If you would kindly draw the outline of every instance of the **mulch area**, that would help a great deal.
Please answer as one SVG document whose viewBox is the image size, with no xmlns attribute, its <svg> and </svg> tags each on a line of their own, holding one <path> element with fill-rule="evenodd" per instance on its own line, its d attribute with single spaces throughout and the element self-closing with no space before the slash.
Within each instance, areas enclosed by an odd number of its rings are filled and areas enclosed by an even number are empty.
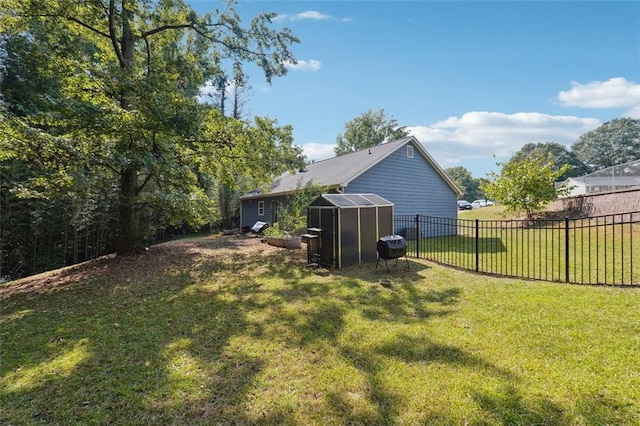
<svg viewBox="0 0 640 426">
<path fill-rule="evenodd" d="M 89 281 L 97 281 L 108 278 L 113 281 L 128 281 L 142 279 L 164 272 L 175 273 L 189 271 L 207 259 L 213 257 L 224 260 L 256 258 L 257 256 L 286 255 L 287 260 L 302 264 L 306 263 L 306 247 L 296 250 L 288 250 L 271 246 L 262 242 L 260 238 L 250 235 L 238 234 L 214 235 L 208 237 L 173 241 L 153 246 L 141 254 L 126 256 L 107 255 L 93 260 L 13 281 L 0 285 L 0 300 L 4 300 L 21 294 L 51 292 L 63 289 Z"/>
</svg>

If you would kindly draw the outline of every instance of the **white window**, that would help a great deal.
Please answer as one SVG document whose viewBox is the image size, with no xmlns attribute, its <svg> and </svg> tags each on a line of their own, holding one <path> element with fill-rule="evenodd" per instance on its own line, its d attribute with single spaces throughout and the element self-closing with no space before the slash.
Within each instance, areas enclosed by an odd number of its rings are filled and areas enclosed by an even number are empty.
<svg viewBox="0 0 640 426">
<path fill-rule="evenodd" d="M 258 201 L 258 215 L 260 216 L 264 216 L 264 201 Z"/>
<path fill-rule="evenodd" d="M 406 154 L 407 152 L 407 158 L 413 158 L 413 146 L 407 145 L 407 149 Z"/>
</svg>

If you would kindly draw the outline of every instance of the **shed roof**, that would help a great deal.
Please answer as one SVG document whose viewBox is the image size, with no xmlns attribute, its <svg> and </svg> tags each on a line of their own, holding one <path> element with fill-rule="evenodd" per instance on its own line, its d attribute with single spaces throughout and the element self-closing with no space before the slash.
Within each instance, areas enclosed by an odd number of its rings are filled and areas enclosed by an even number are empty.
<svg viewBox="0 0 640 426">
<path fill-rule="evenodd" d="M 334 206 L 340 208 L 373 207 L 388 206 L 393 206 L 393 203 L 375 194 L 321 194 L 315 201 L 310 204 L 310 206 Z"/>
<path fill-rule="evenodd" d="M 269 194 L 273 195 L 291 193 L 310 183 L 316 184 L 326 188 L 345 187 L 353 180 L 377 164 L 392 153 L 411 142 L 443 179 L 458 194 L 459 190 L 443 170 L 427 152 L 419 141 L 415 137 L 411 136 L 394 141 L 381 144 L 370 148 L 308 164 L 302 169 L 294 173 L 286 172 L 274 180 L 272 185 L 267 192 L 255 191 L 245 195 L 240 198 L 250 198 L 263 196 Z"/>
</svg>

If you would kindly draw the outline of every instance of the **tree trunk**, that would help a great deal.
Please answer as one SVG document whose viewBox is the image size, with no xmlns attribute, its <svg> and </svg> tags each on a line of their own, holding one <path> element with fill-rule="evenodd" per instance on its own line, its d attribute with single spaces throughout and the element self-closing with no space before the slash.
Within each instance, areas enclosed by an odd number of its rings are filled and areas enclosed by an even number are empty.
<svg viewBox="0 0 640 426">
<path fill-rule="evenodd" d="M 123 255 L 136 253 L 140 247 L 139 245 L 140 235 L 135 207 L 137 200 L 137 170 L 132 167 L 128 167 L 122 172 L 120 180 L 119 214 L 118 219 L 118 234 L 116 250 L 118 255 Z"/>
<path fill-rule="evenodd" d="M 122 168 L 120 176 L 118 231 L 116 250 L 117 255 L 124 255 L 136 253 L 140 246 L 140 235 L 136 212 L 136 207 L 138 195 L 138 168 L 133 165 L 137 161 L 132 158 L 132 162 Z M 135 39 L 131 27 L 133 19 L 133 12 L 129 10 L 123 0 L 122 5 L 122 36 L 120 42 L 121 56 L 120 65 L 124 72 L 125 83 L 122 89 L 120 101 L 120 107 L 131 112 L 135 107 L 135 94 L 133 88 L 133 82 L 135 78 L 134 60 L 135 48 Z M 126 152 L 126 147 L 130 142 L 123 134 L 123 148 L 121 152 Z"/>
<path fill-rule="evenodd" d="M 73 231 L 73 264 L 75 264 L 79 263 L 78 258 L 78 231 L 76 226 L 74 226 Z"/>
</svg>

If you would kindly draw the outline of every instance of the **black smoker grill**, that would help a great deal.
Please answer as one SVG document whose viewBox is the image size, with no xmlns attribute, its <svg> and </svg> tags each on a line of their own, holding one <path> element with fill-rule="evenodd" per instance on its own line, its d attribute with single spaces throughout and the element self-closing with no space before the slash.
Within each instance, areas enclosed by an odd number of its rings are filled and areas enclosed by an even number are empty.
<svg viewBox="0 0 640 426">
<path fill-rule="evenodd" d="M 376 264 L 376 269 L 380 258 L 384 259 L 387 271 L 389 271 L 387 260 L 396 259 L 396 265 L 397 265 L 399 258 L 404 256 L 407 262 L 407 268 L 410 269 L 407 254 L 407 243 L 404 237 L 397 235 L 388 235 L 380 238 L 377 243 L 378 260 Z"/>
</svg>

